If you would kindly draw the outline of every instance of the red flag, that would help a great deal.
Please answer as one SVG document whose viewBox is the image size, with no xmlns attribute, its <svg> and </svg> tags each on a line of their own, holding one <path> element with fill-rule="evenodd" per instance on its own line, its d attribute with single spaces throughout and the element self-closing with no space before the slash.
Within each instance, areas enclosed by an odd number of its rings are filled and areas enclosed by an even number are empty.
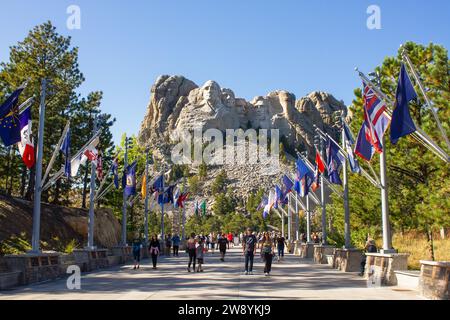
<svg viewBox="0 0 450 320">
<path fill-rule="evenodd" d="M 96 167 L 97 171 L 97 175 L 100 182 L 103 178 L 103 172 L 102 161 L 102 157 L 101 153 L 100 153 L 97 158 L 97 163 Z"/>
<path fill-rule="evenodd" d="M 320 173 L 324 173 L 325 169 L 325 166 L 323 161 L 318 151 L 316 149 L 316 163 L 318 170 Z"/>
</svg>

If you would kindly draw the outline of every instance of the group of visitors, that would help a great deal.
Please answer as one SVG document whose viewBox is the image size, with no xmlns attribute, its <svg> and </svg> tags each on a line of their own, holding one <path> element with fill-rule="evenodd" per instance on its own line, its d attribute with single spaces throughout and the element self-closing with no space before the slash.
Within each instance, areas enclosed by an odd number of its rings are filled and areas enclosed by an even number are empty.
<svg viewBox="0 0 450 320">
<path fill-rule="evenodd" d="M 272 268 L 272 261 L 276 255 L 279 261 L 283 259 L 286 239 L 280 234 L 266 232 L 262 233 L 254 233 L 251 228 L 247 228 L 246 233 L 236 234 L 220 232 L 216 233 L 211 233 L 205 236 L 201 234 L 197 235 L 193 232 L 185 241 L 186 252 L 189 258 L 187 272 L 203 272 L 204 258 L 206 252 L 210 249 L 213 254 L 216 247 L 216 245 L 220 253 L 220 261 L 225 262 L 225 255 L 231 244 L 233 247 L 242 244 L 245 260 L 245 275 L 253 274 L 253 264 L 257 249 L 260 249 L 260 255 L 265 264 L 264 273 L 267 277 L 270 273 Z M 149 242 L 148 248 L 152 261 L 153 269 L 157 269 L 157 263 L 158 257 L 161 253 L 161 245 L 157 235 L 153 234 Z M 172 248 L 172 255 L 178 258 L 181 239 L 177 234 L 172 235 L 168 234 L 165 238 L 165 246 L 169 256 Z M 139 269 L 140 265 L 141 252 L 143 245 L 139 239 L 135 239 L 133 243 L 132 250 L 135 263 L 133 269 Z"/>
<path fill-rule="evenodd" d="M 151 256 L 153 266 L 153 270 L 157 268 L 157 259 L 160 254 L 161 248 L 160 243 L 156 234 L 155 234 L 151 237 L 148 248 L 150 256 Z M 134 262 L 134 268 L 135 270 L 140 268 L 141 250 L 143 248 L 143 244 L 142 243 L 139 239 L 135 239 L 133 242 L 132 246 L 132 250 Z"/>
</svg>

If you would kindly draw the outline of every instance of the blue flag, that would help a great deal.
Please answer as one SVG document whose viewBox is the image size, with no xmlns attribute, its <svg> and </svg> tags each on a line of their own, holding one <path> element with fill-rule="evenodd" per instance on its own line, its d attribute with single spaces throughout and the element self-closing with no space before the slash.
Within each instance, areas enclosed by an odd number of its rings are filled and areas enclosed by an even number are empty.
<svg viewBox="0 0 450 320">
<path fill-rule="evenodd" d="M 114 178 L 114 184 L 117 190 L 119 187 L 118 169 L 118 162 L 116 157 L 113 162 L 111 168 L 111 173 L 113 174 Z"/>
<path fill-rule="evenodd" d="M 125 187 L 124 192 L 125 190 L 125 196 L 128 197 L 136 194 L 136 167 L 137 163 L 136 161 L 129 165 L 126 171 L 126 180 Z"/>
<path fill-rule="evenodd" d="M 359 173 L 361 170 L 358 162 L 354 155 L 353 149 L 352 146 L 353 146 L 355 142 L 351 133 L 351 132 L 346 123 L 344 123 L 344 136 L 346 152 L 347 152 L 350 166 L 351 170 L 355 173 Z"/>
<path fill-rule="evenodd" d="M 15 144 L 21 141 L 20 126 L 20 122 L 19 111 L 17 107 L 19 98 L 24 88 L 22 87 L 12 93 L 0 107 L 0 136 L 6 146 L 10 146 Z"/>
<path fill-rule="evenodd" d="M 345 161 L 345 159 L 339 151 L 339 147 L 330 139 L 326 139 L 328 140 L 327 147 L 327 166 L 328 176 L 331 183 L 335 184 L 342 185 L 342 182 L 340 178 L 339 173 L 340 169 Z"/>
<path fill-rule="evenodd" d="M 283 193 L 279 186 L 277 184 L 275 187 L 275 199 L 274 208 L 277 209 L 278 209 L 278 204 L 283 201 Z M 267 205 L 267 202 L 266 203 Z"/>
<path fill-rule="evenodd" d="M 397 89 L 396 96 L 395 108 L 392 115 L 390 136 L 392 144 L 396 144 L 401 137 L 408 135 L 416 131 L 416 127 L 411 117 L 409 110 L 409 102 L 418 98 L 416 93 L 408 75 L 404 64 L 402 63 Z"/>
<path fill-rule="evenodd" d="M 163 175 L 162 175 L 158 177 L 155 181 L 153 185 L 153 189 L 157 191 L 162 192 L 163 190 Z"/>
<path fill-rule="evenodd" d="M 310 186 L 313 183 L 314 175 L 304 162 L 299 158 L 296 162 L 296 177 L 294 189 L 300 196 L 304 197 L 308 195 Z"/>
<path fill-rule="evenodd" d="M 65 158 L 65 165 L 64 170 L 66 177 L 70 178 L 71 176 L 71 156 L 70 147 L 71 141 L 70 132 L 70 128 L 69 128 L 65 136 L 62 144 L 60 148 L 61 152 L 64 154 Z"/>
<path fill-rule="evenodd" d="M 371 161 L 372 158 L 375 152 L 375 148 L 373 146 L 369 141 L 367 137 L 368 128 L 365 122 L 364 121 L 358 135 L 357 140 L 354 151 L 356 155 L 367 161 Z"/>
</svg>

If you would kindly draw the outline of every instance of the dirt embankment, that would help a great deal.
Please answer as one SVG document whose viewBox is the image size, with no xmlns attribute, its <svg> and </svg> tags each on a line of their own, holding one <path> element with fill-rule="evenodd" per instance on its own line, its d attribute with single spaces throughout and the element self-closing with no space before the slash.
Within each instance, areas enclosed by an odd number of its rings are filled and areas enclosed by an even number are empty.
<svg viewBox="0 0 450 320">
<path fill-rule="evenodd" d="M 88 226 L 87 222 L 88 210 L 76 208 L 70 208 L 47 204 L 42 204 L 41 215 L 41 239 L 44 249 L 48 249 L 61 251 L 73 240 L 78 247 L 86 246 L 87 232 Z M 31 244 L 33 207 L 33 203 L 18 198 L 6 197 L 0 194 L 0 243 L 5 242 L 11 243 L 15 241 L 10 239 L 20 238 Z M 118 244 L 120 240 L 121 225 L 110 209 L 96 209 L 95 214 L 95 230 L 94 238 L 95 244 L 99 247 L 110 247 Z"/>
</svg>

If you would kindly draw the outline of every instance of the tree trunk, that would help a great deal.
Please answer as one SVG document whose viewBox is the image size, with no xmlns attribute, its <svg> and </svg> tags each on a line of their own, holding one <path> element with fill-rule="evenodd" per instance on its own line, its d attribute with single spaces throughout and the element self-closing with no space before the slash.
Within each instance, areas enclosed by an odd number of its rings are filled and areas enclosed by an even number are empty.
<svg viewBox="0 0 450 320">
<path fill-rule="evenodd" d="M 440 229 L 440 236 L 443 241 L 445 238 L 445 229 L 446 228 L 442 227 Z"/>
<path fill-rule="evenodd" d="M 35 185 L 35 166 L 33 166 L 30 171 L 30 177 L 28 187 L 25 195 L 25 199 L 31 201 L 33 198 L 34 189 Z"/>
<path fill-rule="evenodd" d="M 22 166 L 21 178 L 20 189 L 20 197 L 22 197 L 23 198 L 25 193 L 26 183 L 27 172 L 28 172 L 26 167 L 24 166 Z"/>
<path fill-rule="evenodd" d="M 86 208 L 87 189 L 88 177 L 88 167 L 90 166 L 86 166 L 85 171 L 84 179 L 83 183 L 82 200 L 82 208 Z"/>
<path fill-rule="evenodd" d="M 427 237 L 428 245 L 429 255 L 432 261 L 435 261 L 434 249 L 434 245 L 433 238 L 432 229 L 429 227 L 428 226 L 427 233 Z"/>
</svg>

